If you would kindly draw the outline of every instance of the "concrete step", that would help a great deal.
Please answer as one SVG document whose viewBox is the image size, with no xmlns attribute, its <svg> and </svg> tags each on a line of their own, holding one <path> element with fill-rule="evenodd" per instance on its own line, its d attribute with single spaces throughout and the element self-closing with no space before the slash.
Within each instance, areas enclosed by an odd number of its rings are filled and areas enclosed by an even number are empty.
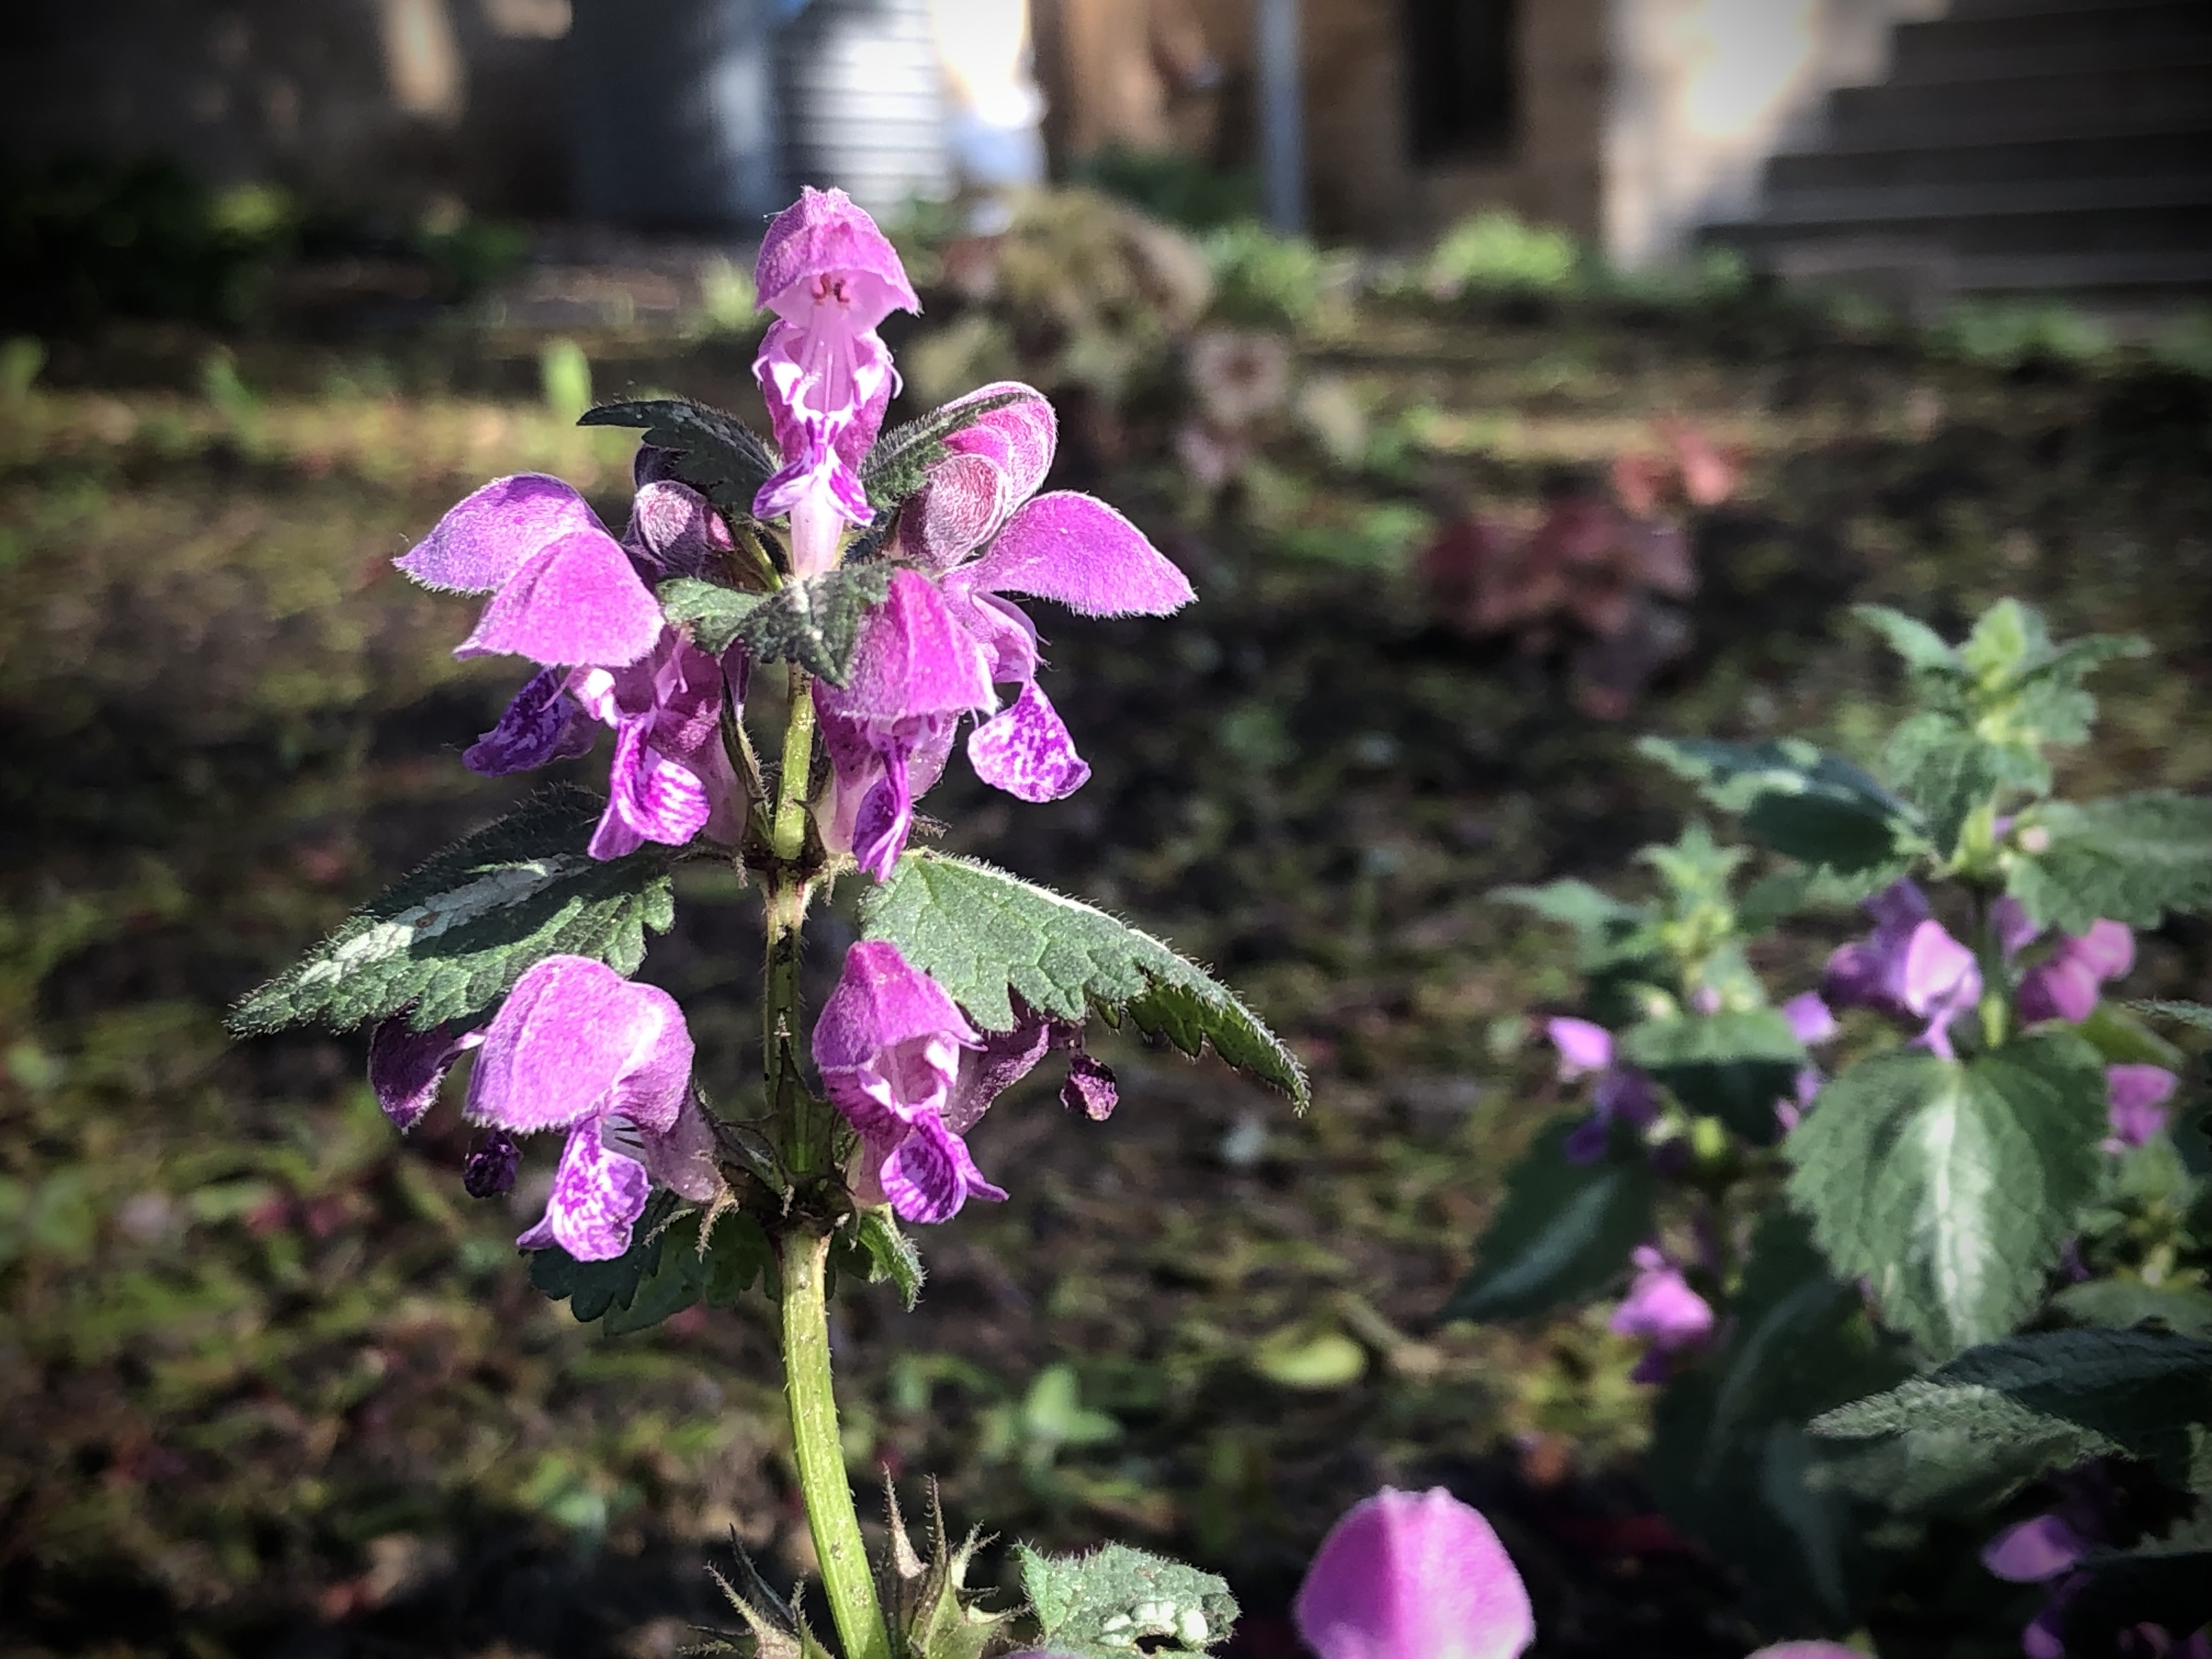
<svg viewBox="0 0 2212 1659">
<path fill-rule="evenodd" d="M 2194 202 L 2150 206 L 2085 207 L 2074 210 L 2020 210 L 1955 216 L 1892 211 L 1832 217 L 1762 217 L 1735 228 L 1747 246 L 1759 247 L 1799 240 L 1847 236 L 1937 239 L 1960 258 L 2140 252 L 2148 253 L 2212 251 L 2212 194 Z"/>
<path fill-rule="evenodd" d="M 2180 57 L 2201 57 L 2212 52 L 2212 6 L 2203 0 L 2154 0 L 2149 3 L 2119 3 L 2001 19 L 1950 18 L 1899 25 L 1893 32 L 1889 80 L 1900 83 L 1996 78 L 2070 70 L 2153 65 Z"/>
<path fill-rule="evenodd" d="M 1921 185 L 1770 189 L 1760 222 L 1774 227 L 1927 221 L 1950 223 L 1983 218 L 2093 215 L 2151 210 L 2212 208 L 2212 168 L 2194 173 L 1991 184 Z"/>
<path fill-rule="evenodd" d="M 1927 148 L 1919 146 L 1822 149 L 1784 153 L 1768 161 L 1765 185 L 1771 194 L 1803 189 L 2061 184 L 2080 180 L 2118 179 L 2212 173 L 2212 112 L 2207 112 L 2198 122 L 2131 134 Z"/>
<path fill-rule="evenodd" d="M 2057 136 L 2082 137 L 2140 131 L 2146 124 L 2192 122 L 2212 108 L 2212 55 L 2203 61 L 2181 61 L 2153 67 L 2071 73 L 2058 72 L 1945 84 L 1890 84 L 1840 88 L 1830 96 L 1827 133 L 1838 147 L 2024 141 Z"/>
</svg>

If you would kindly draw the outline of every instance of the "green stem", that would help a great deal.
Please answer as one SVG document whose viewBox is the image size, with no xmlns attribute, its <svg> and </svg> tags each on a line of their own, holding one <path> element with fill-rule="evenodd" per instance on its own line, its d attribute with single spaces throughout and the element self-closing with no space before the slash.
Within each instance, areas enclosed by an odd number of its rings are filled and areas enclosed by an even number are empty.
<svg viewBox="0 0 2212 1659">
<path fill-rule="evenodd" d="M 768 835 L 772 860 L 765 882 L 764 914 L 766 936 L 763 1033 L 767 1096 L 773 1121 L 784 1127 L 786 1166 L 799 1176 L 819 1171 L 830 1160 L 834 1127 L 817 1109 L 799 1075 L 796 1045 L 800 1027 L 799 972 L 803 952 L 803 927 L 812 890 L 814 874 L 803 867 L 809 821 L 808 794 L 816 719 L 806 675 L 793 665 L 789 676 L 789 708 L 775 800 L 768 811 Z"/>
<path fill-rule="evenodd" d="M 844 1465 L 834 1395 L 828 1334 L 826 1296 L 828 1237 L 819 1231 L 794 1228 L 781 1239 L 782 1354 L 797 1468 L 810 1528 L 845 1659 L 892 1659 L 891 1640 L 878 1602 Z"/>
</svg>

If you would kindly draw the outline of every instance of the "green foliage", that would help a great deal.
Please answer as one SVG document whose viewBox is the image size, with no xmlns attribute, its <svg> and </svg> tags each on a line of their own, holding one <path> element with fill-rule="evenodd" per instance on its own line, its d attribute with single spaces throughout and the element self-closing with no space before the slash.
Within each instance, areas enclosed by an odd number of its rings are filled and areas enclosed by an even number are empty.
<svg viewBox="0 0 2212 1659">
<path fill-rule="evenodd" d="M 703 1215 L 696 1210 L 670 1219 L 674 1207 L 664 1193 L 638 1224 L 629 1251 L 611 1262 L 579 1262 L 557 1245 L 531 1253 L 531 1281 L 550 1299 L 568 1301 L 572 1315 L 580 1322 L 602 1321 L 608 1334 L 621 1334 L 649 1328 L 702 1300 L 713 1306 L 732 1306 L 757 1282 L 771 1286 L 776 1279 L 772 1247 L 759 1224 L 750 1217 L 732 1211 L 716 1218 L 703 1249 L 700 1244 Z"/>
<path fill-rule="evenodd" d="M 1993 1502 L 2043 1473 L 2106 1455 L 2140 1459 L 2184 1486 L 2212 1481 L 2212 1342 L 2160 1332 L 2083 1329 L 2038 1332 L 1976 1346 L 1935 1370 L 1882 1393 L 1829 1411 L 1812 1421 L 1813 1434 L 1832 1440 L 1861 1442 L 1893 1455 L 1873 1464 L 1895 1487 L 1895 1501 L 1910 1506 L 1970 1498 Z"/>
<path fill-rule="evenodd" d="M 2006 1334 L 2041 1299 L 2043 1279 L 2097 1188 L 2106 1119 L 2104 1062 L 2076 1034 L 2063 1030 L 2035 1033 L 1960 1064 L 1913 1052 L 1880 1055 L 1852 1066 L 1823 1089 L 1810 1115 L 1784 1145 L 1794 1170 L 1789 1190 L 1838 1273 L 1868 1279 L 1886 1319 L 1939 1358 Z"/>
<path fill-rule="evenodd" d="M 1650 1464 L 1653 1483 L 1668 1513 L 1687 1530 L 1745 1569 L 1766 1619 L 1785 1627 L 1850 1628 L 1863 1572 L 1859 1525 L 1844 1495 L 1816 1478 L 1820 1453 L 1802 1428 L 1812 1414 L 1898 1379 L 1906 1368 L 1866 1322 L 1855 1291 L 1834 1280 L 1797 1217 L 1776 1210 L 1760 1222 L 1733 1307 L 1734 1321 L 1727 1342 L 1713 1360 L 1670 1383 L 1657 1406 Z"/>
<path fill-rule="evenodd" d="M 1926 626 L 1883 606 L 1857 605 L 1854 614 L 1881 634 L 1906 665 L 1921 710 L 1901 724 L 1886 748 L 1883 764 L 1898 787 L 1924 815 L 1938 854 L 1951 858 L 1971 817 L 2008 790 L 2041 795 L 2051 786 L 2045 747 L 2085 741 L 2094 717 L 2095 702 L 2081 683 L 2095 668 L 2114 659 L 2142 654 L 2148 647 L 2130 636 L 2094 636 L 2062 644 L 2054 641 L 2039 611 L 2008 599 L 1990 607 L 1963 643 L 1954 648 Z"/>
<path fill-rule="evenodd" d="M 2212 799 L 2154 792 L 2078 805 L 2051 801 L 2038 811 L 2033 828 L 2047 839 L 2039 851 L 2021 853 L 2008 871 L 2008 890 L 2039 923 L 2079 934 L 2100 917 L 2137 927 L 2156 927 L 2168 911 L 2191 911 L 2212 906 Z"/>
<path fill-rule="evenodd" d="M 1809 1057 L 1782 1013 L 1769 1007 L 1705 1016 L 1692 1015 L 1645 1022 L 1626 1032 L 1620 1043 L 1623 1059 L 1650 1073 L 1694 1112 L 1717 1116 L 1754 1144 L 1768 1144 L 1779 1135 L 1775 1103 L 1791 1094 L 1797 1074 Z"/>
<path fill-rule="evenodd" d="M 603 404 L 582 413 L 578 424 L 640 428 L 645 443 L 676 453 L 676 477 L 702 491 L 725 514 L 749 519 L 757 492 L 780 465 L 775 452 L 738 417 L 682 398 Z"/>
<path fill-rule="evenodd" d="M 1913 811 L 1863 770 L 1799 738 L 1778 738 L 1754 744 L 1651 737 L 1639 742 L 1638 750 L 1692 782 L 1715 805 L 1741 816 L 1743 829 L 1778 852 L 1808 864 L 1845 872 L 1882 866 L 1908 851 L 1919 839 L 1920 825 Z"/>
<path fill-rule="evenodd" d="M 1074 161 L 1071 180 L 1115 196 L 1158 218 L 1193 229 L 1234 228 L 1256 220 L 1262 206 L 1258 177 L 1249 169 L 1222 170 L 1181 150 L 1149 150 L 1114 144 Z"/>
<path fill-rule="evenodd" d="M 1226 1639 L 1238 1613 L 1237 1604 L 1222 1578 L 1125 1545 L 1111 1544 L 1084 1556 L 1047 1557 L 1024 1544 L 1015 1547 L 1024 1591 L 1039 1629 L 1036 1647 L 1078 1659 L 1127 1659 L 1132 1653 L 1201 1653 Z"/>
<path fill-rule="evenodd" d="M 1652 919 L 1648 908 L 1620 902 L 1585 882 L 1564 878 L 1540 886 L 1510 886 L 1493 890 L 1489 896 L 1494 902 L 1515 905 L 1572 928 L 1577 943 L 1577 965 L 1584 973 L 1595 973 L 1620 963 L 1647 958 L 1656 946 L 1649 927 Z"/>
<path fill-rule="evenodd" d="M 548 412 L 561 420 L 581 420 L 592 407 L 592 373 L 588 356 L 578 342 L 563 336 L 547 340 L 540 348 L 538 357 L 541 396 Z"/>
<path fill-rule="evenodd" d="M 1557 228 L 1531 225 L 1510 212 L 1490 210 L 1463 222 L 1447 231 L 1426 259 L 1421 276 L 1429 291 L 1441 298 L 1472 293 L 1511 295 L 1558 295 L 1574 287 L 1582 269 L 1582 252 L 1570 234 Z"/>
<path fill-rule="evenodd" d="M 1224 319 L 1248 326 L 1296 328 L 1311 320 L 1320 307 L 1326 269 L 1320 251 L 1303 238 L 1279 236 L 1255 221 L 1248 221 L 1218 229 L 1206 240 L 1206 252 L 1214 276 L 1213 312 Z"/>
<path fill-rule="evenodd" d="M 903 1304 L 910 1311 L 918 1300 L 927 1274 L 916 1247 L 898 1226 L 887 1206 L 861 1211 L 848 1234 L 841 1233 L 833 1243 L 831 1263 L 833 1272 L 853 1272 L 868 1283 L 890 1282 L 896 1287 Z"/>
<path fill-rule="evenodd" d="M 1209 1042 L 1224 1060 L 1283 1092 L 1302 1108 L 1310 1097 L 1304 1069 L 1283 1043 L 1228 990 L 1163 944 L 1103 913 L 976 861 L 910 850 L 902 858 L 890 881 L 868 890 L 860 903 L 864 937 L 890 940 L 914 965 L 930 974 L 981 1026 L 999 1031 L 1018 1024 L 1012 997 L 1018 995 L 1036 1013 L 1079 1022 L 1094 1011 L 1113 1020 L 1126 1014 L 1147 1037 L 1164 1038 L 1194 1057 Z"/>
<path fill-rule="evenodd" d="M 2145 1014 L 2172 1020 L 2200 1030 L 2212 1031 L 2212 1007 L 2200 1003 L 2177 1000 L 2146 1000 L 2130 1003 L 2130 1006 Z"/>
<path fill-rule="evenodd" d="M 945 455 L 945 441 L 993 410 L 1019 400 L 1025 393 L 1010 390 L 955 406 L 942 407 L 881 435 L 861 467 L 861 477 L 869 501 L 880 513 L 894 507 L 923 486 L 928 470 Z"/>
<path fill-rule="evenodd" d="M 982 1454 L 990 1462 L 1014 1456 L 1031 1481 L 1044 1481 L 1063 1448 L 1084 1449 L 1108 1444 L 1121 1437 L 1123 1427 L 1114 1417 L 1084 1405 L 1078 1376 L 1072 1366 L 1063 1363 L 1044 1367 L 1033 1380 L 1021 1401 L 992 1407 L 983 1422 Z"/>
<path fill-rule="evenodd" d="M 1544 1130 L 1508 1175 L 1501 1206 L 1477 1247 L 1476 1264 L 1440 1313 L 1443 1319 L 1504 1320 L 1538 1316 L 1601 1292 L 1620 1279 L 1631 1252 L 1653 1232 L 1657 1184 L 1638 1139 L 1624 1126 L 1617 1126 L 1605 1158 L 1583 1165 L 1565 1157 L 1565 1143 L 1576 1124 L 1563 1118 Z"/>
<path fill-rule="evenodd" d="M 603 804 L 578 788 L 556 787 L 538 792 L 501 819 L 436 855 L 356 914 L 294 966 L 240 1000 L 228 1018 L 234 1036 L 257 1036 L 313 1022 L 342 1030 L 405 1012 L 416 1030 L 477 1015 L 500 1000 L 530 966 L 556 953 L 592 957 L 628 975 L 642 962 L 647 932 L 665 933 L 673 922 L 673 895 L 664 848 L 599 861 L 585 851 Z"/>
<path fill-rule="evenodd" d="M 834 685 L 845 685 L 860 633 L 872 610 L 882 603 L 888 592 L 893 568 L 885 562 L 850 563 L 804 580 L 790 581 L 768 593 L 742 592 L 696 578 L 676 578 L 662 583 L 658 592 L 669 623 L 690 629 L 693 640 L 703 649 L 718 655 L 734 642 L 744 645 L 755 663 L 791 660 Z"/>
</svg>

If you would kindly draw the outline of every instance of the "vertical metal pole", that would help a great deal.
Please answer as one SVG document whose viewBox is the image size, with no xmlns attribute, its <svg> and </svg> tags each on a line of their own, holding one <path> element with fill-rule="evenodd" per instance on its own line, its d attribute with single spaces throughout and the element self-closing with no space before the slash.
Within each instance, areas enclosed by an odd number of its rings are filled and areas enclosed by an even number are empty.
<svg viewBox="0 0 2212 1659">
<path fill-rule="evenodd" d="M 1257 0 L 1257 58 L 1261 153 L 1268 222 L 1276 231 L 1285 235 L 1302 234 L 1305 228 L 1305 190 L 1298 0 Z"/>
</svg>

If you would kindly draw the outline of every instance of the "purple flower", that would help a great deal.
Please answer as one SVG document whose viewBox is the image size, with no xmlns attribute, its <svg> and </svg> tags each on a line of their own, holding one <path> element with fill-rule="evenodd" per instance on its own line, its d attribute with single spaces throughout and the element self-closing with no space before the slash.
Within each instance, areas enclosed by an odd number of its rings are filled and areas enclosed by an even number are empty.
<svg viewBox="0 0 2212 1659">
<path fill-rule="evenodd" d="M 2081 1536 L 2059 1510 L 2052 1510 L 2014 1525 L 1996 1536 L 1982 1552 L 1982 1565 L 1995 1576 L 2012 1583 L 2041 1583 L 2068 1571 L 2094 1547 L 2094 1542 Z"/>
<path fill-rule="evenodd" d="M 402 1133 L 412 1128 L 434 1103 L 449 1071 L 462 1054 L 483 1042 L 481 1030 L 464 1030 L 453 1022 L 422 1031 L 412 1030 L 404 1014 L 381 1021 L 372 1035 L 368 1063 L 368 1079 L 379 1105 Z"/>
<path fill-rule="evenodd" d="M 817 679 L 811 689 L 833 775 L 819 822 L 823 842 L 832 851 L 851 851 L 862 869 L 879 880 L 887 879 L 911 830 L 914 801 L 941 776 L 960 716 L 988 710 L 994 697 L 981 650 L 953 616 L 935 585 L 916 571 L 896 569 L 885 602 L 869 619 L 856 646 L 848 684 L 841 689 Z"/>
<path fill-rule="evenodd" d="M 1794 1036 L 1807 1047 L 1814 1047 L 1836 1036 L 1839 1027 L 1831 1009 L 1817 993 L 1806 992 L 1784 1004 L 1782 1012 Z"/>
<path fill-rule="evenodd" d="M 937 982 L 908 963 L 895 945 L 863 940 L 848 951 L 840 982 L 825 1004 L 812 1034 L 813 1054 L 829 1097 L 861 1136 L 863 1164 L 858 1186 L 865 1200 L 879 1192 L 902 1219 L 936 1223 L 955 1215 L 970 1195 L 1002 1201 L 1006 1193 L 987 1182 L 973 1162 L 961 1133 L 988 1103 L 962 1099 L 974 1112 L 957 1127 L 951 1121 L 964 1053 L 988 1054 L 984 1040 Z"/>
<path fill-rule="evenodd" d="M 1559 1018 L 1547 1021 L 1547 1032 L 1560 1055 L 1559 1079 L 1567 1083 L 1592 1072 L 1597 1073 L 1592 1115 L 1569 1136 L 1562 1149 L 1569 1161 L 1580 1164 L 1593 1163 L 1604 1155 L 1614 1120 L 1626 1121 L 1641 1130 L 1658 1116 L 1658 1103 L 1647 1078 L 1634 1068 L 1615 1065 L 1613 1036 L 1604 1028 L 1578 1018 Z"/>
<path fill-rule="evenodd" d="M 464 1164 L 463 1186 L 471 1196 L 480 1199 L 501 1195 L 512 1189 L 520 1168 L 520 1146 L 505 1130 L 487 1130 L 470 1152 Z"/>
<path fill-rule="evenodd" d="M 2081 936 L 2062 935 L 2053 953 L 2023 975 L 2018 995 L 2019 1014 L 2025 1024 L 2057 1018 L 2079 1024 L 2094 1010 L 2105 981 L 2124 975 L 2133 965 L 2134 946 L 2131 931 L 2118 922 L 2100 919 Z"/>
<path fill-rule="evenodd" d="M 1842 946 L 1831 957 L 1822 988 L 1827 1003 L 1836 1006 L 1870 1007 L 1897 1017 L 1926 1023 L 1917 1041 L 1946 1060 L 1955 1058 L 1948 1028 L 1978 1005 L 1984 988 L 1974 953 L 1951 936 L 1929 914 L 1924 897 L 1911 881 L 1899 881 L 1865 903 L 1877 927 L 1868 940 Z"/>
<path fill-rule="evenodd" d="M 822 826 L 825 846 L 852 852 L 863 870 L 886 879 L 910 832 L 913 804 L 941 775 L 959 720 L 972 713 L 981 720 L 965 745 L 971 764 L 982 780 L 1030 803 L 1059 799 L 1079 787 L 1091 774 L 1058 713 L 1035 681 L 1039 664 L 1037 630 L 1008 594 L 1051 599 L 1087 616 L 1169 613 L 1195 597 L 1183 574 L 1118 513 L 1088 496 L 1064 492 L 1029 498 L 1050 466 L 1055 429 L 1048 404 L 1030 389 L 1006 384 L 963 398 L 1022 393 L 955 434 L 921 490 L 901 509 L 898 549 L 919 566 L 896 573 L 890 598 L 861 635 L 846 688 L 816 684 L 814 694 L 835 775 Z M 998 711 L 994 684 L 1019 687 L 1011 706 Z"/>
<path fill-rule="evenodd" d="M 1322 1659 L 1514 1659 L 1534 1642 L 1533 1611 L 1519 1573 L 1485 1516 L 1439 1487 L 1418 1495 L 1386 1487 L 1347 1511 L 1324 1539 L 1298 1591 L 1291 1611 L 1301 1637 Z"/>
<path fill-rule="evenodd" d="M 678 1004 L 663 990 L 625 980 L 601 963 L 575 956 L 554 956 L 523 974 L 485 1032 L 469 1091 L 467 1116 L 477 1124 L 515 1135 L 562 1128 L 568 1132 L 544 1217 L 516 1241 L 525 1249 L 558 1244 L 579 1261 L 610 1260 L 623 1254 L 655 1180 L 696 1202 L 711 1199 L 721 1186 L 711 1154 L 712 1133 L 690 1088 L 693 1044 Z"/>
<path fill-rule="evenodd" d="M 1656 1383 L 1666 1381 L 1673 1356 L 1703 1346 L 1711 1337 L 1716 1318 L 1711 1304 L 1691 1289 L 1680 1270 L 1672 1265 L 1655 1245 L 1638 1246 L 1632 1256 L 1637 1273 L 1629 1293 L 1608 1322 L 1613 1332 L 1644 1342 L 1648 1350 L 1632 1374 L 1635 1381 Z"/>
<path fill-rule="evenodd" d="M 2176 1091 L 2177 1076 L 2161 1066 L 2144 1064 L 2121 1064 L 2107 1067 L 2108 1115 L 2113 1138 L 2106 1144 L 2114 1150 L 2142 1146 L 2166 1128 L 2168 1116 L 2166 1103 Z"/>
<path fill-rule="evenodd" d="M 875 331 L 892 310 L 921 310 L 896 253 L 867 214 L 840 191 L 808 189 L 771 223 L 761 249 L 755 276 L 761 307 L 776 313 L 754 364 L 784 464 L 758 490 L 752 508 L 759 519 L 791 516 L 793 572 L 803 579 L 835 567 L 844 525 L 866 525 L 873 515 L 859 474 L 898 382 L 890 352 Z"/>
<path fill-rule="evenodd" d="M 640 486 L 623 539 L 617 544 L 573 488 L 536 474 L 497 480 L 457 505 L 398 567 L 430 587 L 494 593 L 476 629 L 455 654 L 510 652 L 542 663 L 492 728 L 464 754 L 464 764 L 485 775 L 505 775 L 588 752 L 595 719 L 616 732 L 608 805 L 588 849 L 602 860 L 630 853 L 647 841 L 680 846 L 704 830 L 726 842 L 737 839 L 736 781 L 720 736 L 725 691 L 742 702 L 745 664 L 735 649 L 718 663 L 665 624 L 646 582 L 674 574 L 698 574 L 730 544 L 727 530 L 702 495 L 685 484 L 650 477 L 658 452 L 640 451 Z"/>
</svg>

